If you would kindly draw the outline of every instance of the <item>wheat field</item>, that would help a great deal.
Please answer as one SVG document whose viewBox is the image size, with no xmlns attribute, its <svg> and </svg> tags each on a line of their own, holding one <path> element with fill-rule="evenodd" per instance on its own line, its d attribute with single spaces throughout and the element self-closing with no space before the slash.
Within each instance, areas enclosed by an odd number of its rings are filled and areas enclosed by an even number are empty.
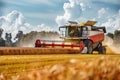
<svg viewBox="0 0 120 80">
<path fill-rule="evenodd" d="M 15 78 L 22 74 L 25 74 L 26 75 L 30 73 L 33 74 L 33 70 L 34 71 L 38 70 L 37 71 L 47 69 L 49 69 L 58 64 L 62 65 L 63 66 L 67 63 L 71 61 L 71 59 L 74 63 L 75 60 L 80 60 L 82 62 L 89 62 L 87 63 L 93 62 L 97 60 L 102 57 L 108 57 L 114 61 L 114 59 L 119 61 L 120 59 L 120 55 L 115 54 L 108 46 L 107 49 L 107 54 L 105 55 L 106 54 L 102 55 L 104 54 L 98 55 L 95 51 L 94 54 L 54 54 L 50 55 L 52 54 L 47 55 L 49 54 L 43 55 L 1 55 L 0 58 L 0 80 L 4 80 L 8 79 L 13 80 L 12 78 L 14 77 Z M 18 80 L 29 80 L 25 77 L 23 77 L 27 79 L 19 79 L 18 77 Z M 61 79 L 50 79 L 52 80 L 63 80 Z M 38 79 L 39 80 L 50 80 L 48 79 Z M 63 79 L 66 80 L 71 80 L 69 79 Z M 68 66 L 68 67 L 72 64 L 66 66 Z M 86 79 L 84 80 L 88 80 L 90 79 Z M 34 73 L 36 74 L 38 72 Z M 34 79 L 34 80 L 38 80 L 36 79 Z M 80 79 L 75 79 L 78 80 Z M 32 78 L 31 80 L 33 80 Z"/>
</svg>

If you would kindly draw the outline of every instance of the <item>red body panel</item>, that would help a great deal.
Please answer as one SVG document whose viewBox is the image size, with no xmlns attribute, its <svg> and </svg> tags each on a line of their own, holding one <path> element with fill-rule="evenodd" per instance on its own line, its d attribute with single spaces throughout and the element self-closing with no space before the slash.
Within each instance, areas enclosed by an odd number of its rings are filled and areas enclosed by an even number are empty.
<svg viewBox="0 0 120 80">
<path fill-rule="evenodd" d="M 88 39 L 92 40 L 94 44 L 95 43 L 105 40 L 104 39 L 104 33 L 100 33 L 100 34 L 93 35 L 88 37 Z"/>
</svg>

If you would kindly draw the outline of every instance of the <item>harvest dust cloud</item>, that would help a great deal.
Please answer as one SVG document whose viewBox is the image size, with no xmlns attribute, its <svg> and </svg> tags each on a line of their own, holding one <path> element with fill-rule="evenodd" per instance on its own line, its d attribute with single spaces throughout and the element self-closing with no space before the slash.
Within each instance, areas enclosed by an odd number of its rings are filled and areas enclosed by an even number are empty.
<svg viewBox="0 0 120 80">
<path fill-rule="evenodd" d="M 104 41 L 107 46 L 108 47 L 116 54 L 120 54 L 120 46 L 116 46 L 113 41 L 113 39 L 109 38 L 111 37 L 105 36 L 105 40 Z"/>
<path fill-rule="evenodd" d="M 52 41 L 58 40 L 62 40 L 58 37 L 61 37 L 57 34 L 51 34 L 53 35 L 49 34 L 43 36 L 38 33 L 36 34 L 38 35 L 32 35 L 31 37 L 27 36 L 23 39 L 21 39 L 19 44 L 17 45 L 20 47 L 34 47 L 35 46 L 35 42 L 37 39 L 44 40 L 52 40 L 50 41 L 54 40 Z"/>
</svg>

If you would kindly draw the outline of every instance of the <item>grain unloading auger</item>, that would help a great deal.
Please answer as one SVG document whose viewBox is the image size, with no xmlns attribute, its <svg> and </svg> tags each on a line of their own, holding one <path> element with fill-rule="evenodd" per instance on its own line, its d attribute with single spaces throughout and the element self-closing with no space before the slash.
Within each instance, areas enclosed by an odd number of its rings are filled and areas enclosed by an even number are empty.
<svg viewBox="0 0 120 80">
<path fill-rule="evenodd" d="M 76 22 L 70 21 L 69 22 L 69 23 L 63 26 L 61 26 L 59 27 L 59 31 L 60 31 L 62 36 L 60 38 L 64 41 L 55 41 L 45 40 L 41 40 L 37 39 L 35 43 L 35 47 L 40 49 L 42 50 L 43 48 L 45 54 L 46 53 L 51 53 L 49 52 L 55 53 L 55 51 L 59 51 L 55 54 L 60 53 L 86 53 L 90 53 L 90 54 L 94 52 L 92 51 L 98 51 L 98 53 L 102 53 L 100 54 L 106 53 L 106 49 L 105 46 L 102 45 L 102 41 L 104 40 L 104 33 L 106 33 L 106 31 L 105 27 L 97 27 L 93 25 L 97 22 L 95 21 L 88 21 L 85 23 L 81 22 L 80 24 Z M 45 49 L 47 50 L 44 50 Z"/>
</svg>

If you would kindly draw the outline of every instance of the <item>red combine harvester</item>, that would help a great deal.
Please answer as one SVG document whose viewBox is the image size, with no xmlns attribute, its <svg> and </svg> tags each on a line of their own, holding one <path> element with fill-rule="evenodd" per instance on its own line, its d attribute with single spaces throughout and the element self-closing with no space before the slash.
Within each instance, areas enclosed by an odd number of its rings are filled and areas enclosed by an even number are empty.
<svg viewBox="0 0 120 80">
<path fill-rule="evenodd" d="M 59 30 L 61 34 L 61 37 L 59 37 L 63 40 L 61 41 L 55 41 L 45 40 L 41 40 L 37 39 L 35 43 L 35 47 L 46 48 L 51 48 L 58 49 L 62 48 L 66 49 L 71 48 L 73 50 L 79 50 L 79 53 L 87 53 L 92 54 L 94 50 L 95 51 L 98 51 L 98 53 L 103 54 L 107 53 L 106 52 L 106 50 L 105 46 L 102 45 L 102 41 L 104 40 L 104 33 L 106 33 L 106 31 L 105 27 L 97 27 L 93 25 L 98 22 L 94 21 L 88 21 L 85 23 L 81 22 L 80 24 L 76 22 L 70 21 L 69 20 L 68 24 L 64 25 L 65 26 L 61 26 L 60 25 Z"/>
</svg>

